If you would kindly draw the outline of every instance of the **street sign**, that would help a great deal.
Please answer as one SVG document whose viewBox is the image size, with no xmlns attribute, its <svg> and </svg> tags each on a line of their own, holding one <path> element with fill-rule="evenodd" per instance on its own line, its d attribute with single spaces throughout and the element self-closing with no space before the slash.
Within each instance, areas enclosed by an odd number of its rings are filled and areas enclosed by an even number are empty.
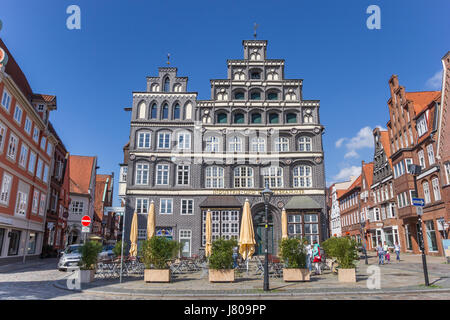
<svg viewBox="0 0 450 320">
<path fill-rule="evenodd" d="M 423 198 L 412 198 L 412 202 L 414 206 L 418 206 L 423 207 L 425 204 L 425 202 Z"/>
<path fill-rule="evenodd" d="M 90 231 L 90 227 L 88 226 L 82 226 L 82 233 L 89 233 Z"/>
<path fill-rule="evenodd" d="M 81 222 L 83 226 L 88 227 L 91 223 L 91 218 L 88 216 L 83 216 Z"/>
<path fill-rule="evenodd" d="M 423 207 L 421 206 L 417 206 L 416 209 L 417 215 L 419 215 L 419 216 L 423 215 Z"/>
</svg>

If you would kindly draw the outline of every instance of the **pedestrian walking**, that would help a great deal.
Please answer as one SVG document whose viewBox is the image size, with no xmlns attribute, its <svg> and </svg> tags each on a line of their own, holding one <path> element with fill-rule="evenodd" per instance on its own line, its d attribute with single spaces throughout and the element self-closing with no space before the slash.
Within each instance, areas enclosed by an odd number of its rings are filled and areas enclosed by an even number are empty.
<svg viewBox="0 0 450 320">
<path fill-rule="evenodd" d="M 311 273 L 312 269 L 312 262 L 311 264 L 312 252 L 313 252 L 311 244 L 307 241 L 304 243 L 306 244 L 305 248 L 306 252 L 306 264 L 307 268 Z"/>
<path fill-rule="evenodd" d="M 313 245 L 312 253 L 313 261 L 315 269 L 315 273 L 320 275 L 321 274 L 321 270 L 320 265 L 321 260 L 320 245 L 316 242 L 318 241 L 314 240 Z"/>
<path fill-rule="evenodd" d="M 387 261 L 391 260 L 387 258 L 390 258 L 389 253 L 389 248 L 385 240 L 384 242 L 383 248 L 384 254 L 384 262 L 387 263 L 389 262 Z"/>
<path fill-rule="evenodd" d="M 400 246 L 396 241 L 394 248 L 394 250 L 396 254 L 396 261 L 399 262 L 400 262 Z"/>
<path fill-rule="evenodd" d="M 377 247 L 376 248 L 379 261 L 379 265 L 384 265 L 384 250 L 381 242 L 379 242 Z"/>
</svg>

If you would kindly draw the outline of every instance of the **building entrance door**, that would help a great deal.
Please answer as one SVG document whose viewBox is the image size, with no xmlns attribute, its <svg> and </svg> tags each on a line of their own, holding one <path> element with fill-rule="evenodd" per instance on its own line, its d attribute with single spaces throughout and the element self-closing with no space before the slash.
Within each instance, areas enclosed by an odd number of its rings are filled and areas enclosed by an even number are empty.
<svg viewBox="0 0 450 320">
<path fill-rule="evenodd" d="M 265 253 L 264 249 L 265 249 L 265 211 L 260 211 L 254 215 L 253 220 L 255 232 L 255 239 L 256 243 L 255 254 L 258 255 L 264 255 Z M 268 235 L 268 254 L 274 254 L 273 249 L 274 245 L 273 232 L 273 222 L 272 216 L 269 212 Z"/>
</svg>

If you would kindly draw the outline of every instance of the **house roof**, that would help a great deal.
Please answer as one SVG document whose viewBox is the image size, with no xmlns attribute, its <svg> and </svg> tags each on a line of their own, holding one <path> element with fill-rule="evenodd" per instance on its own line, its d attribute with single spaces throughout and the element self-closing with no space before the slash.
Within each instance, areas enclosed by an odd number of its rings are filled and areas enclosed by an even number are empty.
<svg viewBox="0 0 450 320">
<path fill-rule="evenodd" d="M 348 194 L 353 190 L 358 187 L 361 187 L 361 180 L 362 182 L 361 176 L 362 178 L 361 173 L 358 177 L 352 184 L 348 189 L 344 190 L 343 194 L 339 197 L 338 198 L 338 199 Z"/>
<path fill-rule="evenodd" d="M 5 51 L 8 56 L 8 61 L 5 67 L 5 72 L 11 77 L 27 99 L 31 99 L 33 93 L 28 81 L 25 75 L 15 60 L 13 56 L 1 38 L 0 39 L 0 47 Z"/>
<path fill-rule="evenodd" d="M 95 171 L 94 165 L 96 157 L 86 156 L 70 155 L 70 193 L 89 194 L 89 188 L 92 176 Z"/>
<path fill-rule="evenodd" d="M 439 99 L 441 92 L 439 91 L 422 91 L 420 92 L 406 92 L 406 99 L 411 101 L 413 102 L 414 110 L 415 114 L 417 115 L 427 108 L 428 105 L 433 101 L 437 99 Z"/>
<path fill-rule="evenodd" d="M 373 169 L 374 165 L 372 161 L 371 163 L 364 163 L 362 170 L 363 170 L 364 174 L 367 184 L 367 185 L 369 189 L 373 182 Z"/>
</svg>

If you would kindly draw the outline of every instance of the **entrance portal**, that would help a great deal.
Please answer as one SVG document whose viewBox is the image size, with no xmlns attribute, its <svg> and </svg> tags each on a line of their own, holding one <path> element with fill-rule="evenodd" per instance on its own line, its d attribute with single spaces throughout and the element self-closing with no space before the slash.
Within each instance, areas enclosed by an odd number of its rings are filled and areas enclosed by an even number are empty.
<svg viewBox="0 0 450 320">
<path fill-rule="evenodd" d="M 264 248 L 265 250 L 265 214 L 264 210 L 262 211 L 258 211 L 253 217 L 253 221 L 255 232 L 255 239 L 256 243 L 255 254 L 258 255 L 264 255 L 265 253 Z M 274 254 L 273 224 L 273 220 L 272 216 L 269 211 L 268 220 L 269 220 L 268 227 L 268 254 Z"/>
</svg>

